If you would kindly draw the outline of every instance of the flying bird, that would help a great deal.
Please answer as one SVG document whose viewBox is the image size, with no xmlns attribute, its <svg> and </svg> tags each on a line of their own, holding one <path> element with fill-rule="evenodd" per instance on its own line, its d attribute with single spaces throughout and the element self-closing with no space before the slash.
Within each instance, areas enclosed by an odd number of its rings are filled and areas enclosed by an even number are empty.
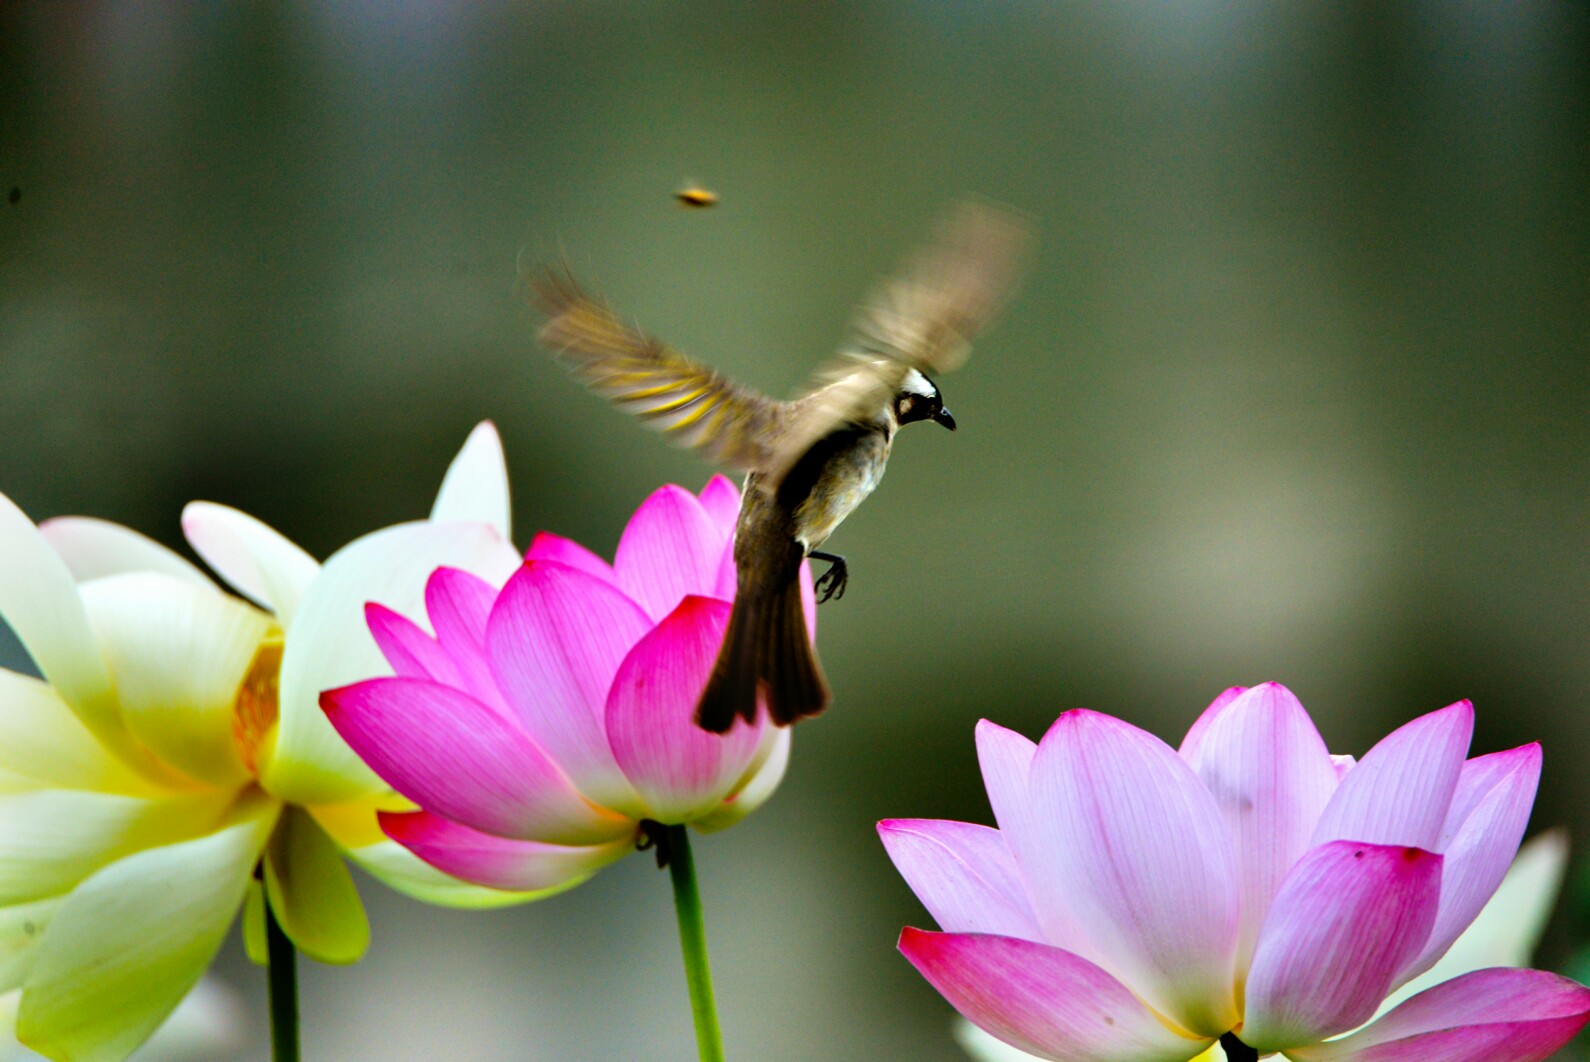
<svg viewBox="0 0 1590 1062">
<path fill-rule="evenodd" d="M 831 564 L 816 586 L 822 601 L 843 595 L 849 573 L 843 558 L 819 550 L 835 529 L 879 484 L 899 426 L 928 420 L 954 431 L 956 424 L 931 376 L 958 367 L 968 357 L 970 341 L 1002 307 L 1014 287 L 1028 242 L 1028 226 L 1015 213 L 989 204 L 962 202 L 943 218 L 933 240 L 860 307 L 849 339 L 800 396 L 777 401 L 733 381 L 621 320 L 605 303 L 584 293 L 566 270 L 550 270 L 531 283 L 532 294 L 547 318 L 539 337 L 592 390 L 711 462 L 748 472 L 734 540 L 737 591 L 723 645 L 696 710 L 696 722 L 707 731 L 726 733 L 738 717 L 754 722 L 760 689 L 772 719 L 781 726 L 824 710 L 832 696 L 805 626 L 800 590 L 799 567 L 808 556 Z"/>
</svg>

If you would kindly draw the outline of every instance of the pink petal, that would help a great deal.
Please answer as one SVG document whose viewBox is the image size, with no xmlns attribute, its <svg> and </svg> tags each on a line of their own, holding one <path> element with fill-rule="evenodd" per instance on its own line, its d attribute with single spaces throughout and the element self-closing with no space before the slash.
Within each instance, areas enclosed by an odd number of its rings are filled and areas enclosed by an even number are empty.
<svg viewBox="0 0 1590 1062">
<path fill-rule="evenodd" d="M 695 495 L 677 486 L 667 484 L 653 493 L 639 508 L 626 526 L 616 551 L 614 567 L 623 590 L 658 622 L 672 611 L 687 594 L 712 595 L 716 589 L 724 538 Z"/>
<path fill-rule="evenodd" d="M 708 815 L 694 819 L 692 823 L 700 832 L 711 832 L 724 829 L 742 820 L 766 802 L 777 789 L 787 769 L 790 757 L 792 727 L 765 727 L 759 747 L 746 771 L 732 792 Z"/>
<path fill-rule="evenodd" d="M 679 823 L 707 813 L 733 790 L 756 752 L 765 722 L 752 727 L 736 727 L 724 736 L 704 731 L 694 723 L 694 711 L 718 653 L 731 606 L 718 600 L 688 595 L 658 626 L 638 642 L 618 668 L 607 702 L 607 731 L 616 760 L 647 808 L 646 816 L 665 823 Z"/>
<path fill-rule="evenodd" d="M 1201 742 L 1204 734 L 1215 719 L 1222 715 L 1226 706 L 1247 690 L 1247 687 L 1233 686 L 1221 691 L 1189 729 L 1178 751 L 1183 758 L 1189 760 Z"/>
<path fill-rule="evenodd" d="M 653 625 L 643 611 L 614 587 L 587 573 L 553 561 L 534 561 L 525 565 L 504 587 L 487 625 L 487 653 L 498 687 L 525 728 L 587 796 L 605 806 L 640 815 L 639 801 L 614 759 L 605 729 L 605 708 L 609 688 L 622 659 Z"/>
<path fill-rule="evenodd" d="M 1393 978 L 1422 947 L 1434 924 L 1440 897 L 1441 856 L 1416 848 L 1333 841 L 1307 852 L 1284 881 L 1260 933 L 1247 980 L 1243 1041 L 1265 1054 L 1308 1044 L 1351 1029 L 1370 1018 L 1393 986 Z"/>
<path fill-rule="evenodd" d="M 579 845 L 605 842 L 633 831 L 633 822 L 591 805 L 570 784 L 557 767 L 514 722 L 458 690 L 422 679 L 375 679 L 324 692 L 319 701 L 335 729 L 369 767 L 398 792 L 428 810 L 497 836 Z"/>
<path fill-rule="evenodd" d="M 1238 964 L 1245 971 L 1266 912 L 1288 870 L 1307 851 L 1314 827 L 1337 785 L 1337 775 L 1324 742 L 1301 703 L 1282 685 L 1267 682 L 1235 696 L 1223 695 L 1200 720 L 1180 752 L 1216 799 L 1236 844 L 1241 894 L 1241 929 Z"/>
<path fill-rule="evenodd" d="M 384 832 L 428 864 L 456 878 L 494 888 L 516 891 L 537 891 L 573 885 L 634 850 L 635 836 L 625 835 L 604 844 L 585 846 L 566 846 L 503 838 L 474 830 L 437 815 L 422 811 L 410 813 L 381 812 L 378 819 Z"/>
<path fill-rule="evenodd" d="M 1213 1041 L 1175 1033 L 1124 985 L 1103 969 L 1074 954 L 1044 944 L 1003 936 L 927 932 L 907 927 L 900 936 L 899 949 L 916 968 L 964 1017 L 999 1039 L 1038 1057 L 1069 1062 L 1185 1062 L 1204 1051 Z"/>
<path fill-rule="evenodd" d="M 1590 1021 L 1590 989 L 1555 974 L 1527 969 L 1491 969 L 1476 971 L 1435 986 L 1411 998 L 1363 1030 L 1345 1038 L 1287 1052 L 1297 1062 L 1514 1062 L 1541 1062 L 1562 1047 Z"/>
<path fill-rule="evenodd" d="M 378 603 L 371 602 L 365 605 L 366 622 L 378 647 L 398 677 L 429 679 L 445 685 L 458 686 L 461 682 L 458 671 L 451 658 L 432 637 L 416 624 L 399 613 Z"/>
<path fill-rule="evenodd" d="M 1433 966 L 1477 916 L 1500 885 L 1516 855 L 1533 806 L 1541 771 L 1541 749 L 1537 743 L 1471 760 L 1464 768 L 1464 779 L 1459 786 L 1460 795 L 1483 784 L 1490 786 L 1477 801 L 1464 797 L 1468 813 L 1445 848 L 1439 913 L 1432 933 L 1419 957 L 1403 972 L 1398 981 L 1404 983 Z"/>
<path fill-rule="evenodd" d="M 553 561 L 587 572 L 613 585 L 618 586 L 616 574 L 607 562 L 577 542 L 543 531 L 536 534 L 525 556 L 528 561 L 544 560 Z"/>
<path fill-rule="evenodd" d="M 1540 753 L 1538 743 L 1513 749 L 1471 758 L 1464 763 L 1442 830 L 1439 850 L 1444 852 L 1473 812 L 1492 792 L 1497 785 L 1515 775 L 1523 759 L 1530 758 L 1539 761 Z"/>
<path fill-rule="evenodd" d="M 978 723 L 975 732 L 981 774 L 999 828 L 1006 833 L 1023 828 L 1019 820 L 1025 818 L 1028 799 L 1028 780 L 1032 762 L 1038 746 L 1022 735 L 985 719 Z"/>
<path fill-rule="evenodd" d="M 272 754 L 261 761 L 261 780 L 273 795 L 304 806 L 335 803 L 380 793 L 385 788 L 340 739 L 318 707 L 319 692 L 383 673 L 382 657 L 364 621 L 364 603 L 375 600 L 417 620 L 422 614 L 424 581 L 440 565 L 456 565 L 504 581 L 518 565 L 516 551 L 489 524 L 417 521 L 373 531 L 334 553 L 306 591 L 289 624 L 277 617 L 289 631 L 280 671 L 280 724 Z"/>
<path fill-rule="evenodd" d="M 971 824 L 944 820 L 885 820 L 878 825 L 879 836 L 899 872 L 942 929 L 956 933 L 987 933 L 1040 941 L 1042 937 L 1019 870 L 999 830 Z"/>
<path fill-rule="evenodd" d="M 721 557 L 712 595 L 720 600 L 733 601 L 737 592 L 737 569 L 734 557 L 732 538 L 725 546 Z"/>
<path fill-rule="evenodd" d="M 999 830 L 1019 870 L 1038 856 L 1032 854 L 1043 841 L 1036 836 L 1028 789 L 1029 772 L 1038 746 L 1024 736 L 983 719 L 976 727 L 976 740 L 983 781 Z M 1042 931 L 1038 939 L 1072 951 L 1086 946 L 1083 927 L 1062 896 L 1027 889 L 1029 898 Z"/>
<path fill-rule="evenodd" d="M 1472 705 L 1463 701 L 1415 719 L 1381 740 L 1345 775 L 1318 823 L 1312 841 L 1316 845 L 1338 839 L 1376 844 L 1412 846 L 1436 851 L 1474 727 Z"/>
<path fill-rule="evenodd" d="M 1035 906 L 1070 909 L 1080 927 L 1085 945 L 1074 950 L 1117 974 L 1148 1002 L 1184 1027 L 1201 1034 L 1218 1035 L 1232 1028 L 1238 1018 L 1233 993 L 1239 913 L 1237 867 L 1231 836 L 1216 801 L 1185 762 L 1158 738 L 1117 719 L 1083 709 L 1063 713 L 1044 737 L 1033 760 L 1029 779 L 1032 843 L 1017 835 L 1017 854 L 1032 890 Z"/>
<path fill-rule="evenodd" d="M 726 477 L 719 474 L 713 476 L 701 491 L 699 499 L 703 508 L 716 527 L 720 530 L 726 542 L 735 529 L 741 504 L 741 491 Z"/>
<path fill-rule="evenodd" d="M 427 580 L 425 591 L 426 610 L 438 642 L 451 652 L 478 651 L 483 648 L 488 619 L 498 593 L 496 588 L 480 577 L 456 568 L 443 566 L 436 569 Z"/>
<path fill-rule="evenodd" d="M 497 709 L 508 710 L 484 650 L 486 632 L 491 611 L 498 595 L 497 589 L 490 583 L 468 572 L 449 567 L 439 567 L 430 575 L 425 588 L 426 610 L 438 644 L 451 657 L 458 679 L 455 684 L 477 699 Z"/>
</svg>

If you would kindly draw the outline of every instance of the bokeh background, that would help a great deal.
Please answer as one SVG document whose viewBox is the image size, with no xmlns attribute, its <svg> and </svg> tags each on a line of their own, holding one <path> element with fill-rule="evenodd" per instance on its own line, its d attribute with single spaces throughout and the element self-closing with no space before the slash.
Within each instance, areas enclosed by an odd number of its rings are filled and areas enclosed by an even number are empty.
<svg viewBox="0 0 1590 1062">
<path fill-rule="evenodd" d="M 0 311 L 0 487 L 36 518 L 79 512 L 122 521 L 180 549 L 179 506 L 200 497 L 253 511 L 321 555 L 368 529 L 424 514 L 446 463 L 476 421 L 493 418 L 507 441 L 520 543 L 544 527 L 610 552 L 629 511 L 661 481 L 700 487 L 709 471 L 582 392 L 536 348 L 516 264 L 563 256 L 648 328 L 762 389 L 787 392 L 840 340 L 853 305 L 958 195 L 975 192 L 1032 214 L 1042 244 L 1023 292 L 965 370 L 941 382 L 962 430 L 911 429 L 898 446 L 886 484 L 830 543 L 852 563 L 850 593 L 823 609 L 821 644 L 837 703 L 801 729 L 781 794 L 751 821 L 697 846 L 728 1046 L 737 1059 L 956 1059 L 948 1008 L 893 950 L 902 924 L 930 924 L 874 839 L 873 821 L 893 815 L 990 820 L 975 767 L 972 725 L 985 716 L 1036 737 L 1066 707 L 1107 709 L 1173 741 L 1221 687 L 1280 678 L 1304 698 L 1334 750 L 1358 753 L 1399 721 L 1466 696 L 1479 705 L 1478 751 L 1544 740 L 1548 759 L 1533 828 L 1563 823 L 1590 839 L 1586 472 L 1590 464 L 1590 7 L 1567 3 L 1264 4 L 632 3 L 93 4 L 6 0 L 0 13 Z M 431 910 L 366 884 L 376 942 L 359 966 L 303 971 L 307 1054 L 330 1060 L 683 1059 L 694 1057 L 667 882 L 643 856 L 546 903 L 484 915 Z M 254 1018 L 241 1059 L 266 1058 L 263 979 L 232 941 L 219 968 Z M 1561 967 L 1585 933 L 1571 913 L 1557 918 L 1542 960 Z M 722 195 L 715 210 L 684 212 L 670 196 L 688 178 Z"/>
</svg>

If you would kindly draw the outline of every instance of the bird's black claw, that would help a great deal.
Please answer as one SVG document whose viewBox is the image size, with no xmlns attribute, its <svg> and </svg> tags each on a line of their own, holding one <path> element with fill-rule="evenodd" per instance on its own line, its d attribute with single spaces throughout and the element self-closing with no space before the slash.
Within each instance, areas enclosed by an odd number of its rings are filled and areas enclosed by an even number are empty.
<svg viewBox="0 0 1590 1062">
<path fill-rule="evenodd" d="M 848 569 L 844 559 L 836 555 L 813 552 L 810 557 L 829 562 L 830 568 L 814 582 L 814 587 L 819 605 L 832 599 L 842 599 L 848 584 Z"/>
</svg>

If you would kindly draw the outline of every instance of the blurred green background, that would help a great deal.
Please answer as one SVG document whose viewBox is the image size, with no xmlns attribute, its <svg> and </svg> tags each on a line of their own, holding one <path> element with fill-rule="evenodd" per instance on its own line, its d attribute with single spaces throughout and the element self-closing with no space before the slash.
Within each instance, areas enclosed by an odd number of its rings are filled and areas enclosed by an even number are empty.
<svg viewBox="0 0 1590 1062">
<path fill-rule="evenodd" d="M 906 432 L 883 487 L 830 542 L 852 562 L 850 593 L 822 610 L 821 647 L 837 699 L 828 716 L 801 726 L 783 791 L 754 819 L 697 846 L 728 1044 L 736 1059 L 956 1059 L 947 1007 L 892 949 L 902 924 L 932 924 L 885 859 L 872 823 L 888 815 L 988 819 L 971 738 L 981 716 L 1038 736 L 1061 709 L 1085 705 L 1124 716 L 1173 742 L 1221 687 L 1279 678 L 1303 697 L 1335 751 L 1359 753 L 1396 723 L 1466 695 L 1479 705 L 1477 752 L 1544 740 L 1547 768 L 1533 826 L 1565 823 L 1590 838 L 1586 511 L 1590 242 L 1590 9 L 1582 4 L 650 4 L 73 4 L 10 0 L 0 6 L 0 190 L 18 191 L 0 210 L 0 487 L 34 516 L 94 513 L 180 546 L 179 506 L 202 497 L 253 511 L 321 556 L 364 530 L 423 515 L 448 459 L 482 417 L 502 428 L 514 481 L 518 539 L 546 527 L 610 552 L 629 511 L 661 481 L 700 487 L 709 470 L 586 395 L 536 348 L 515 265 L 564 255 L 631 317 L 748 383 L 783 394 L 837 344 L 854 303 L 920 239 L 947 200 L 975 192 L 1033 214 L 1042 244 L 1024 291 L 963 371 L 940 382 L 962 430 Z M 558 899 L 490 915 L 437 912 L 368 886 L 376 943 L 360 966 L 305 970 L 306 1050 L 318 1059 L 687 1059 L 694 1055 L 666 879 L 639 857 Z M 220 967 L 255 1017 L 247 1059 L 265 1058 L 263 979 L 231 942 Z M 690 177 L 723 196 L 716 210 L 681 211 L 670 194 Z M 1564 962 L 1576 931 L 1560 917 L 1544 959 Z"/>
</svg>

